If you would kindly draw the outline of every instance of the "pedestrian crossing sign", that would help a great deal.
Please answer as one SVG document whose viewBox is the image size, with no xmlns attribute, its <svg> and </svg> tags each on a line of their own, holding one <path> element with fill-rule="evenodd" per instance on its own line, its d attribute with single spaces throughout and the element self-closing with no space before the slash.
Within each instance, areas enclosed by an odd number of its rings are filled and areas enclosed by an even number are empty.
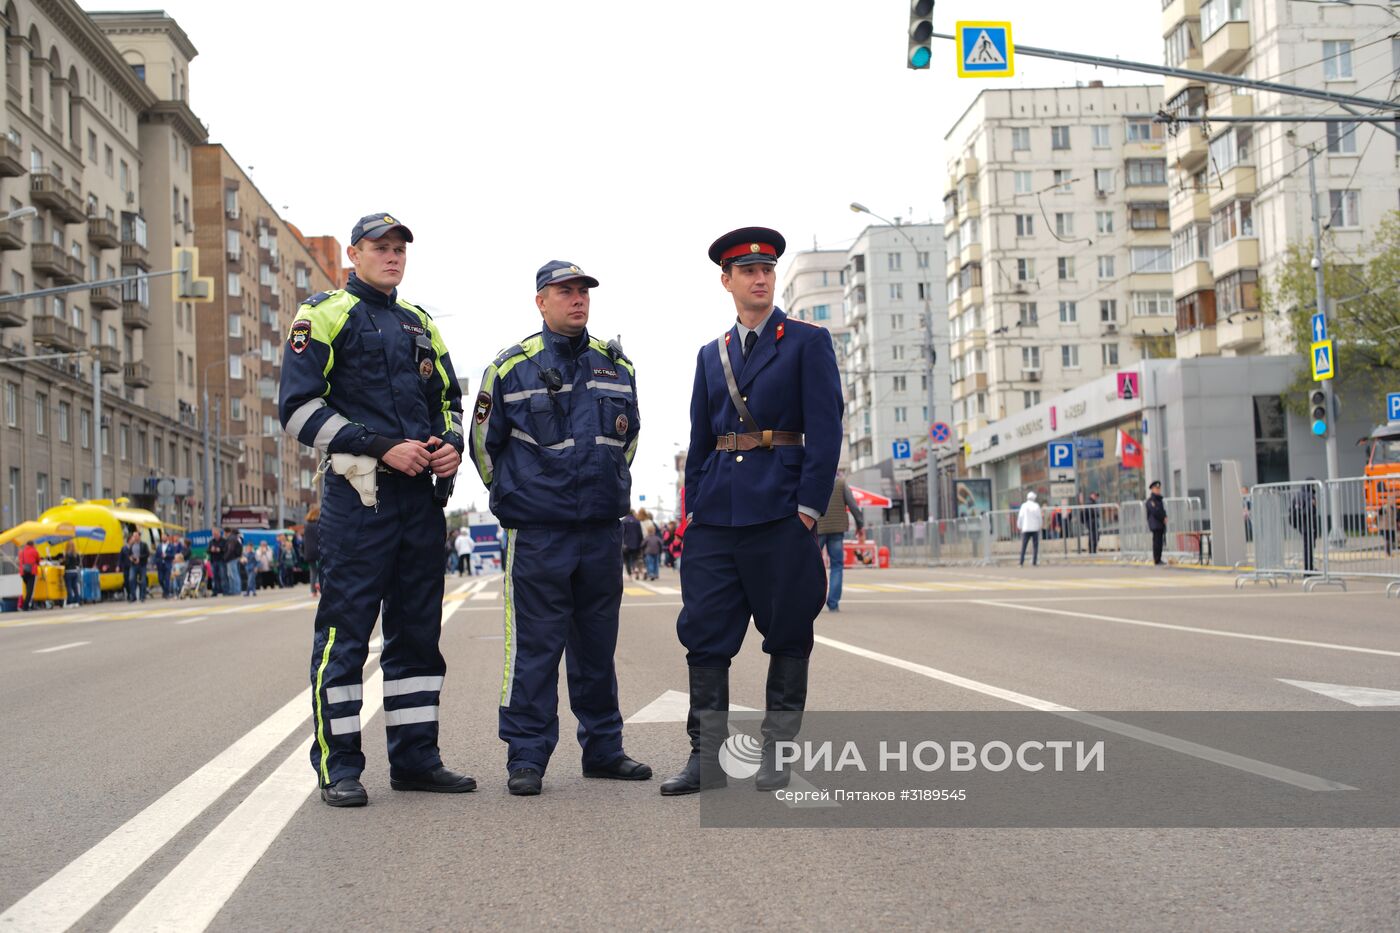
<svg viewBox="0 0 1400 933">
<path fill-rule="evenodd" d="M 964 21 L 956 23 L 956 42 L 958 73 L 959 77 L 1010 77 L 1014 75 L 1014 45 L 1012 39 L 1010 22 Z"/>
<path fill-rule="evenodd" d="M 1331 340 L 1325 340 L 1311 344 L 1311 352 L 1313 376 L 1315 381 L 1319 381 L 1333 378 L 1335 374 L 1335 361 L 1333 344 Z"/>
</svg>

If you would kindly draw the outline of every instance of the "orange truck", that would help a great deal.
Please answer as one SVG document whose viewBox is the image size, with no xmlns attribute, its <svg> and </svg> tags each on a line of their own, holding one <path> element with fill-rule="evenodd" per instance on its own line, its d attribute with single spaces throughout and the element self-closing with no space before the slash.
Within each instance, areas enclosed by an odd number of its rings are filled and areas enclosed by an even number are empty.
<svg viewBox="0 0 1400 933">
<path fill-rule="evenodd" d="M 1396 511 L 1400 506 L 1400 423 L 1377 426 L 1368 437 L 1359 442 L 1366 444 L 1365 489 L 1367 532 L 1373 534 L 1382 531 L 1396 532 L 1399 522 Z"/>
</svg>

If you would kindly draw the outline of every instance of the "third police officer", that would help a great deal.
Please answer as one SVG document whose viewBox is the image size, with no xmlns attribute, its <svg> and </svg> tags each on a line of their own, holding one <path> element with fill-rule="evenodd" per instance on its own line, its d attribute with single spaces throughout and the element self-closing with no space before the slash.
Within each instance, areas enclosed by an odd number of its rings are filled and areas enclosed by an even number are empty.
<svg viewBox="0 0 1400 933">
<path fill-rule="evenodd" d="M 590 290 L 599 283 L 571 263 L 555 260 L 537 270 L 535 303 L 544 321 L 540 332 L 503 351 L 487 369 L 474 407 L 470 454 L 490 495 L 490 507 L 505 531 L 505 663 L 499 709 L 499 736 L 508 746 L 508 790 L 516 796 L 537 795 L 558 737 L 557 692 L 559 659 L 565 659 L 571 708 L 577 718 L 584 776 L 625 780 L 649 780 L 652 770 L 624 754 L 614 661 L 622 587 L 620 519 L 630 508 L 630 466 L 636 449 L 639 427 L 634 369 L 616 341 L 606 343 L 589 335 Z"/>
</svg>

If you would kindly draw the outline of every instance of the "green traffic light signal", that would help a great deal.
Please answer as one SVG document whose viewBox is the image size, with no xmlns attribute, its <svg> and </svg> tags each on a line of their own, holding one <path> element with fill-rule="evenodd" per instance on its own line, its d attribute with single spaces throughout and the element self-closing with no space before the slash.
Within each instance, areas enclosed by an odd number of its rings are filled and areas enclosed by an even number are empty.
<svg viewBox="0 0 1400 933">
<path fill-rule="evenodd" d="M 930 44 L 933 30 L 932 17 L 935 0 L 911 0 L 907 68 L 921 70 L 929 68 L 932 56 Z"/>
<path fill-rule="evenodd" d="M 1325 390 L 1318 389 L 1311 392 L 1309 402 L 1312 421 L 1311 429 L 1316 436 L 1323 437 L 1327 434 L 1329 427 L 1328 422 L 1327 399 Z"/>
</svg>

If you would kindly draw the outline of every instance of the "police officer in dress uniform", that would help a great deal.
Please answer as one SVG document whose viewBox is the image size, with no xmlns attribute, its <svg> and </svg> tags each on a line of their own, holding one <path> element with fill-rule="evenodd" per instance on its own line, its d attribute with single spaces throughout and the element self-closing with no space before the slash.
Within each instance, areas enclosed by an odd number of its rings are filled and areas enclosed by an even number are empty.
<svg viewBox="0 0 1400 933">
<path fill-rule="evenodd" d="M 790 774 L 776 770 L 774 743 L 795 738 L 806 702 L 808 661 L 813 645 L 813 624 L 824 603 L 827 582 L 813 526 L 830 502 L 840 453 L 843 401 L 831 336 L 825 328 L 790 318 L 774 306 L 776 262 L 786 248 L 783 236 L 770 229 L 752 226 L 727 233 L 712 244 L 708 256 L 721 267 L 721 284 L 731 294 L 739 317 L 734 327 L 700 349 L 691 404 L 691 437 L 685 469 L 685 499 L 690 515 L 681 570 L 683 606 L 676 626 L 689 666 L 691 756 L 683 771 L 662 785 L 662 795 L 688 794 L 726 783 L 716 763 L 719 747 L 727 737 L 728 668 L 741 646 L 752 616 L 770 657 L 758 790 L 786 787 Z"/>
<path fill-rule="evenodd" d="M 607 344 L 587 333 L 591 291 L 599 282 L 571 263 L 555 260 L 537 270 L 535 302 L 544 322 L 540 332 L 503 351 L 486 370 L 474 409 L 471 456 L 490 495 L 490 508 L 505 530 L 505 663 L 499 709 L 499 737 L 507 743 L 508 790 L 514 796 L 536 796 L 558 737 L 558 671 L 561 653 L 565 658 L 571 707 L 577 719 L 584 777 L 647 781 L 653 770 L 624 754 L 614 661 L 622 588 L 620 519 L 630 507 L 630 466 L 636 450 L 639 426 L 634 367 L 615 340 Z"/>
<path fill-rule="evenodd" d="M 438 746 L 438 708 L 446 666 L 438 648 L 444 581 L 441 571 L 441 543 L 446 535 L 443 509 L 463 451 L 460 389 L 438 327 L 424 310 L 398 297 L 412 232 L 387 213 L 364 216 L 353 228 L 347 253 L 354 268 L 345 289 L 311 295 L 299 308 L 283 356 L 279 411 L 285 430 L 328 460 L 320 522 L 322 592 L 316 616 L 310 674 L 313 691 L 314 737 L 309 754 L 320 781 L 322 799 L 331 806 L 364 806 L 368 797 L 359 779 L 366 761 L 360 749 L 362 678 L 371 633 L 382 606 L 384 705 L 392 789 L 456 793 L 474 790 L 475 780 L 444 768 Z"/>
</svg>

